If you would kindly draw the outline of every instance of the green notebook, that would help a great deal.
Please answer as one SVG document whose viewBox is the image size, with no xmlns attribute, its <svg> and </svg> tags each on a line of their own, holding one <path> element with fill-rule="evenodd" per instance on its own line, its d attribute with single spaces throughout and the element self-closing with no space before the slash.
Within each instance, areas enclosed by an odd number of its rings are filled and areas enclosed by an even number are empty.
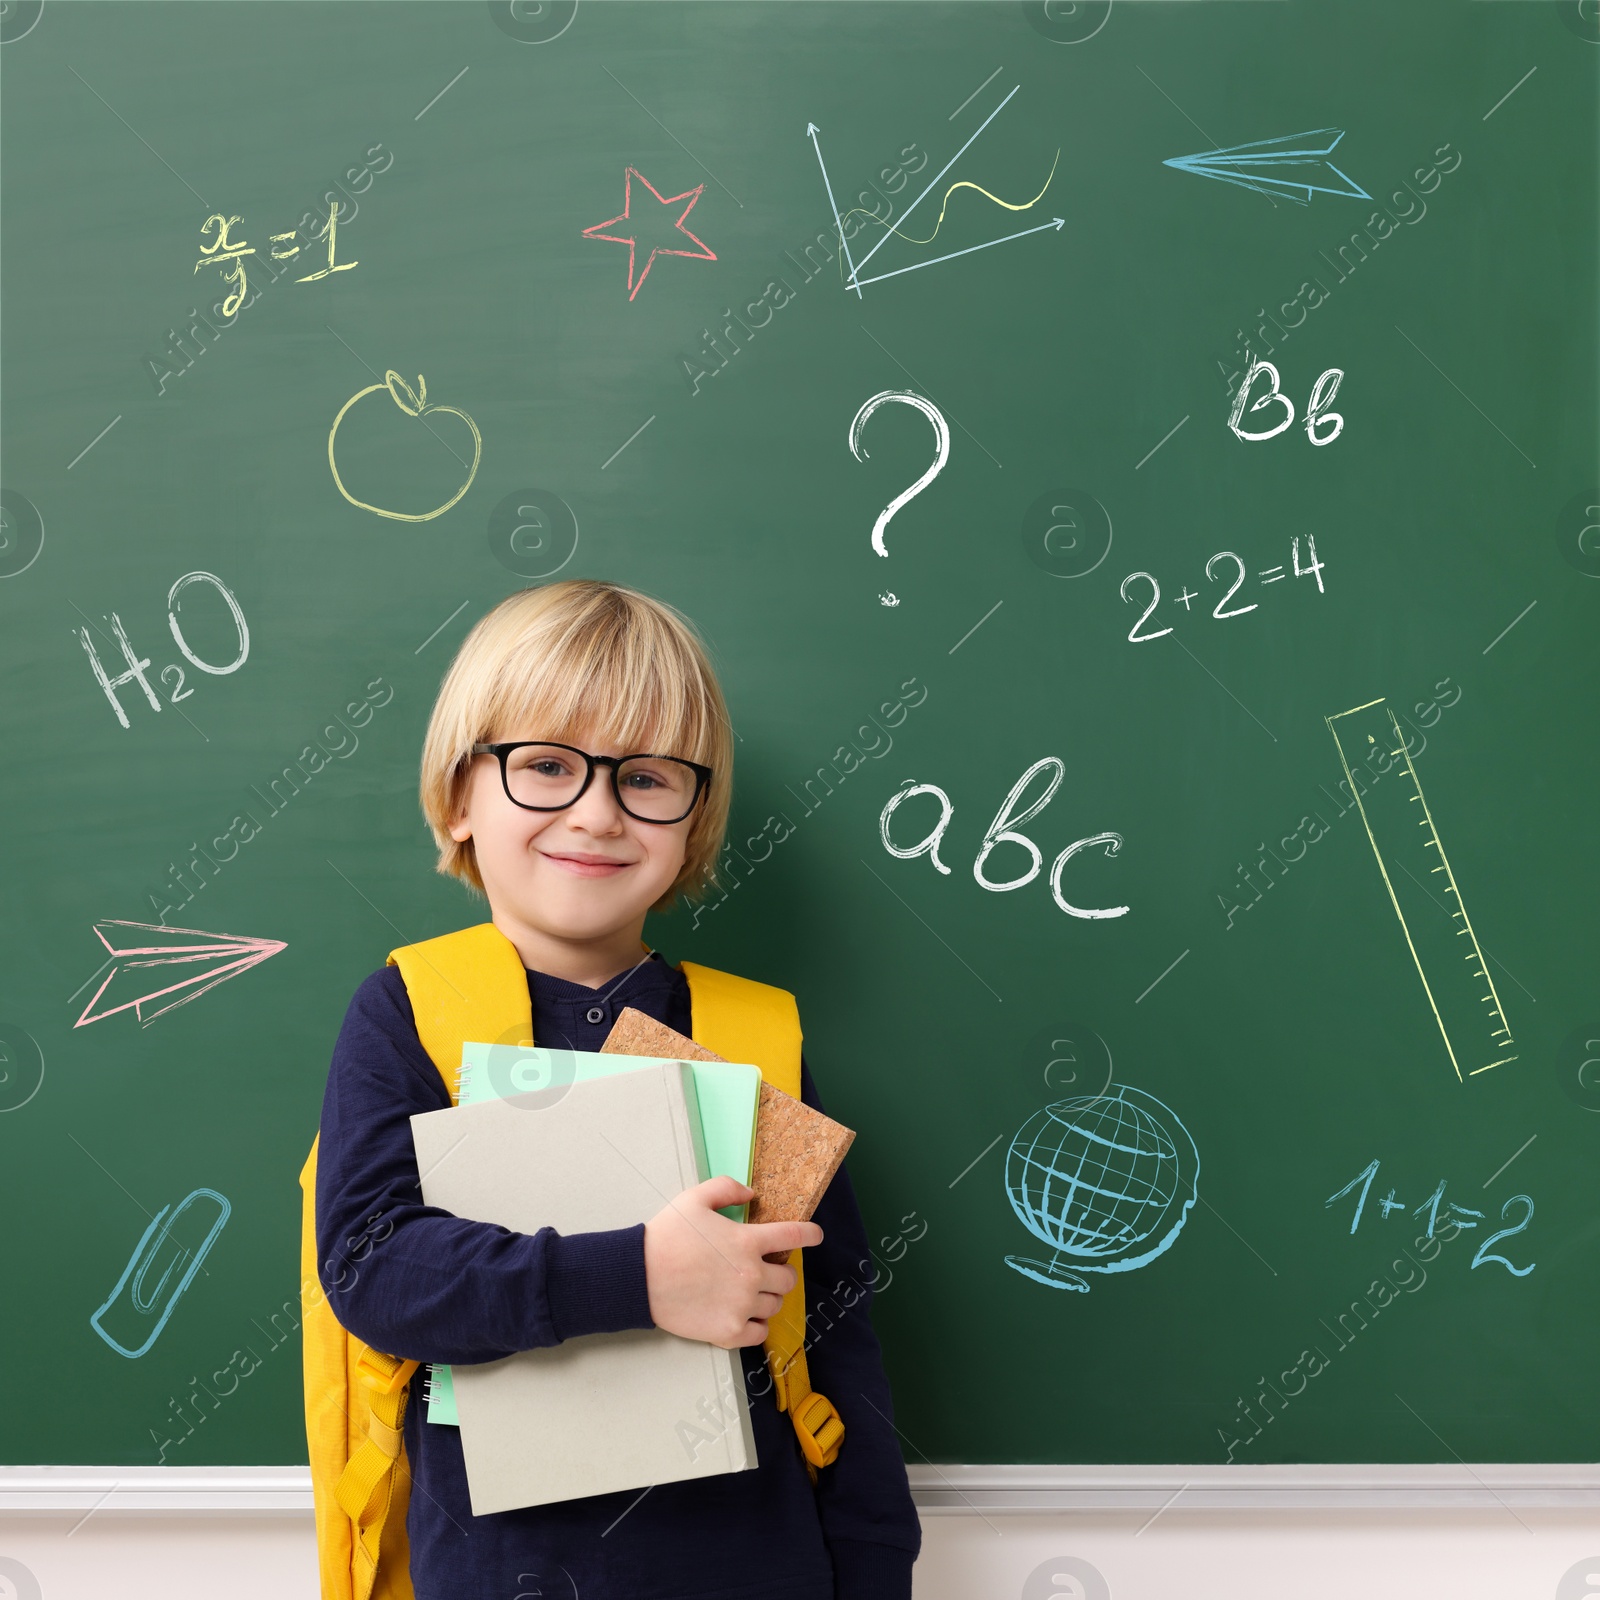
<svg viewBox="0 0 1600 1600">
<path fill-rule="evenodd" d="M 670 1059 L 497 1045 L 468 1041 L 463 1044 L 459 1104 L 465 1105 L 537 1091 L 551 1092 L 573 1082 L 638 1070 Z M 748 1064 L 694 1061 L 690 1063 L 700 1107 L 702 1130 L 711 1176 L 732 1176 L 748 1185 L 751 1172 L 761 1081 L 760 1068 Z M 428 1422 L 459 1426 L 450 1365 L 436 1362 L 428 1366 L 425 1387 Z M 733 1221 L 746 1221 L 746 1203 L 718 1209 Z"/>
</svg>

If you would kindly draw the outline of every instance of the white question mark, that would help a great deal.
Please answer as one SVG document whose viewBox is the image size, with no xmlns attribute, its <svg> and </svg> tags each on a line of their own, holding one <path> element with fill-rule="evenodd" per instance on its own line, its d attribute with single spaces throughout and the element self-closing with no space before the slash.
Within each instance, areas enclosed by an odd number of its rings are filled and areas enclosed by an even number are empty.
<svg viewBox="0 0 1600 1600">
<path fill-rule="evenodd" d="M 912 392 L 891 390 L 878 393 L 865 402 L 852 421 L 848 435 L 850 447 L 857 460 L 866 460 L 868 453 L 860 446 L 860 437 L 865 421 L 882 404 L 892 401 L 908 404 L 921 410 L 934 426 L 937 442 L 937 455 L 929 469 L 908 488 L 892 500 L 877 518 L 871 536 L 872 547 L 879 556 L 887 557 L 883 536 L 889 522 L 899 509 L 923 490 L 940 472 L 948 459 L 950 439 L 948 425 L 939 410 L 927 399 Z"/>
</svg>

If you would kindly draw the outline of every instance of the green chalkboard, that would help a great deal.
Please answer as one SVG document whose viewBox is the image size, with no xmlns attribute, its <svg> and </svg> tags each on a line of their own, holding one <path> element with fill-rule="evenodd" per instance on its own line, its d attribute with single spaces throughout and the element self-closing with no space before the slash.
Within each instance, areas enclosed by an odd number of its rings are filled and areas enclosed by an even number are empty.
<svg viewBox="0 0 1600 1600">
<path fill-rule="evenodd" d="M 1596 376 L 1596 33 L 1591 6 L 1291 2 L 1271 5 L 18 4 L 3 16 L 5 961 L 0 971 L 8 1460 L 71 1463 L 292 1463 L 300 1460 L 297 1176 L 345 1005 L 391 948 L 482 919 L 483 906 L 437 874 L 414 792 L 422 732 L 441 673 L 472 621 L 509 591 L 557 572 L 630 582 L 685 608 L 712 641 L 739 731 L 734 818 L 720 896 L 651 923 L 662 949 L 795 989 L 825 1104 L 860 1133 L 849 1162 L 878 1255 L 876 1313 L 909 1460 L 969 1462 L 1585 1461 L 1596 1455 L 1600 998 L 1595 992 Z"/>
</svg>

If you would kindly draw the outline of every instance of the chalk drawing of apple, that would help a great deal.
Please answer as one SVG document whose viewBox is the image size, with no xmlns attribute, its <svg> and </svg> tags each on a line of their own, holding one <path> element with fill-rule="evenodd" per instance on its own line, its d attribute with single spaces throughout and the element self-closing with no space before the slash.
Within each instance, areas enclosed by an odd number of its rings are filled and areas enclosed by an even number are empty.
<svg viewBox="0 0 1600 1600">
<path fill-rule="evenodd" d="M 460 408 L 428 403 L 425 379 L 420 373 L 415 392 L 393 369 L 386 371 L 385 382 L 363 388 L 344 403 L 335 418 L 328 439 L 328 459 L 334 480 L 342 496 L 353 505 L 387 518 L 408 521 L 430 520 L 451 508 L 464 496 L 475 478 L 481 456 L 481 436 L 473 418 Z M 335 440 L 341 421 L 353 407 L 367 396 L 387 390 L 394 403 L 406 416 L 420 420 L 428 416 L 454 415 L 462 419 L 470 431 L 474 442 L 474 455 L 466 479 L 451 498 L 434 509 L 417 514 L 388 510 L 356 499 L 345 487 L 340 477 L 335 457 Z"/>
</svg>

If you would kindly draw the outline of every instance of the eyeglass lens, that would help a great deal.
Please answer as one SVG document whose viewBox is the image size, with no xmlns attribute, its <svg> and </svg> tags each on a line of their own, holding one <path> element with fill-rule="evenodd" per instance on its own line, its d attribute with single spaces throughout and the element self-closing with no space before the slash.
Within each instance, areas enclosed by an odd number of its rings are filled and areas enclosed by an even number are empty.
<svg viewBox="0 0 1600 1600">
<path fill-rule="evenodd" d="M 691 808 L 696 792 L 696 775 L 690 766 L 671 758 L 647 756 L 628 759 L 616 771 L 616 790 L 624 810 L 642 820 L 668 822 L 680 820 Z M 586 767 L 581 755 L 560 745 L 524 745 L 506 755 L 505 776 L 510 796 L 520 804 L 541 808 L 560 808 L 575 801 L 583 787 Z"/>
</svg>

